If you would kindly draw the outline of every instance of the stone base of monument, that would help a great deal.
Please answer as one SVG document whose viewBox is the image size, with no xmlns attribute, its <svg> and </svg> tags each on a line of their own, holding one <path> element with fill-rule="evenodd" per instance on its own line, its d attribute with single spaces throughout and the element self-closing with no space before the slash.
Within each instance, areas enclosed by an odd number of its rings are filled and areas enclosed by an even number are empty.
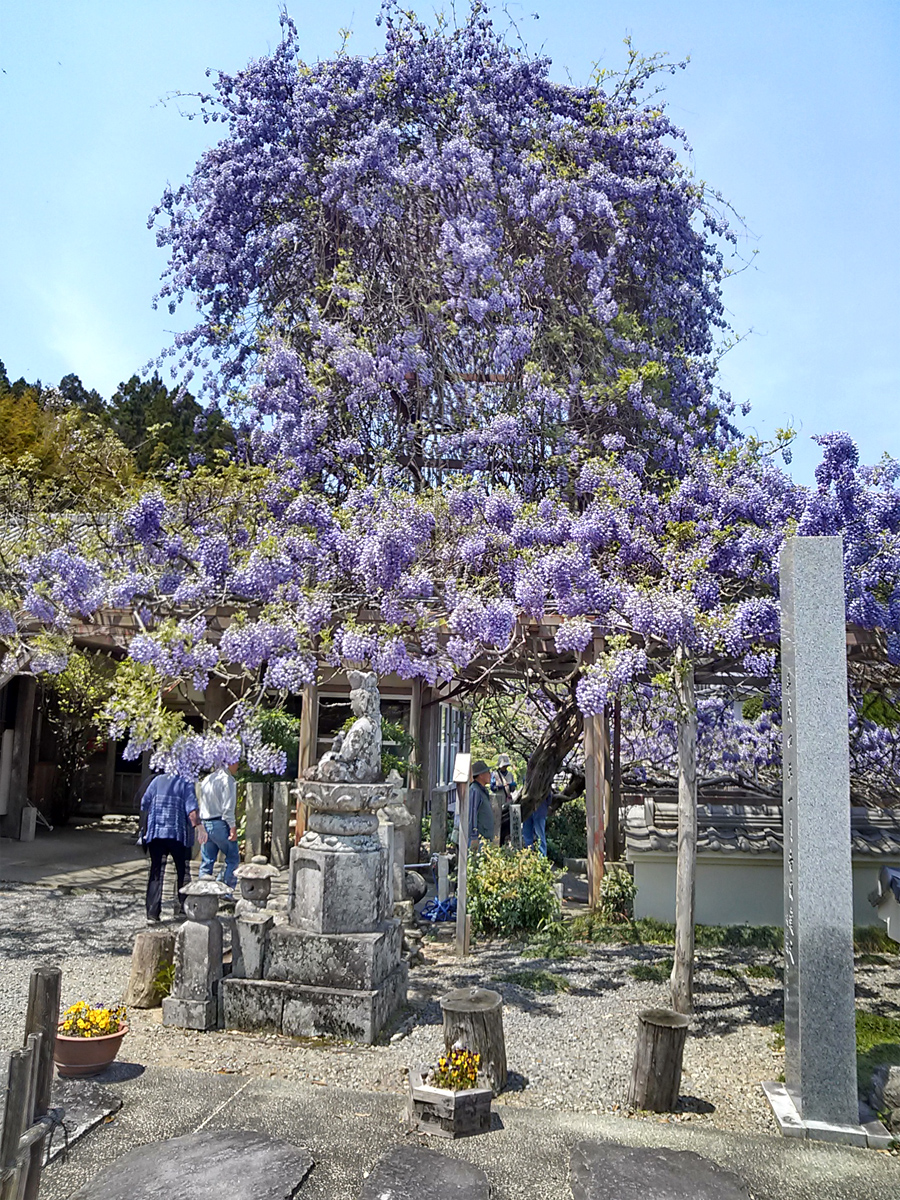
<svg viewBox="0 0 900 1200">
<path fill-rule="evenodd" d="M 880 1121 L 875 1120 L 862 1125 L 830 1124 L 822 1121 L 802 1119 L 791 1096 L 783 1082 L 766 1082 L 761 1085 L 771 1106 L 782 1136 L 795 1138 L 835 1142 L 877 1149 L 889 1148 L 893 1140 L 892 1135 Z"/>
<path fill-rule="evenodd" d="M 389 920 L 382 923 L 378 929 L 362 933 L 315 934 L 292 926 L 281 926 L 272 929 L 269 934 L 263 970 L 264 979 L 331 988 L 376 989 L 396 968 L 400 959 L 402 930 L 399 921 Z"/>
<path fill-rule="evenodd" d="M 195 1000 L 169 996 L 162 1000 L 163 1023 L 168 1026 L 203 1031 L 217 1028 L 218 1022 L 218 1005 L 216 999 L 202 1000 Z"/>
<path fill-rule="evenodd" d="M 295 1037 L 331 1037 L 371 1044 L 383 1028 L 391 1023 L 405 1005 L 408 980 L 408 966 L 402 962 L 377 987 L 369 989 L 352 989 L 305 985 L 274 980 L 226 979 L 222 985 L 224 1023 L 226 1028 L 258 1032 L 272 1032 Z"/>
</svg>

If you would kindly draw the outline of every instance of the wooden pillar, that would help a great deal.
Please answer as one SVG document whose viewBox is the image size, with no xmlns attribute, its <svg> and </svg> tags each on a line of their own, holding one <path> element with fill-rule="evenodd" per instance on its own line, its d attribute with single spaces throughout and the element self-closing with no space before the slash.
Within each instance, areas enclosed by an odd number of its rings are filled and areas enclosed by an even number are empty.
<svg viewBox="0 0 900 1200">
<path fill-rule="evenodd" d="M 15 839 L 20 839 L 22 813 L 26 805 L 30 767 L 32 737 L 36 692 L 36 681 L 33 675 L 22 675 L 17 677 L 16 707 L 7 811 L 0 824 L 3 835 Z"/>
<path fill-rule="evenodd" d="M 585 794 L 586 806 L 588 901 L 590 908 L 598 907 L 601 899 L 600 887 L 604 871 L 604 840 L 605 820 L 608 807 L 609 759 L 609 730 L 607 717 L 605 713 L 584 717 Z M 594 662 L 603 651 L 603 640 L 595 637 L 591 657 Z"/>
<path fill-rule="evenodd" d="M 33 1036 L 38 1038 L 36 1050 L 38 1060 L 35 1065 L 31 1103 L 31 1111 L 27 1113 L 27 1126 L 35 1123 L 46 1114 L 50 1106 L 51 1090 L 54 1073 L 54 1052 L 57 1026 L 59 1019 L 61 988 L 61 970 L 57 967 L 38 967 L 31 974 L 25 1032 L 26 1044 L 30 1044 Z M 24 1188 L 20 1184 L 19 1195 L 24 1200 L 37 1200 L 39 1188 L 44 1148 L 44 1138 L 40 1138 L 31 1146 L 26 1166 Z"/>
<path fill-rule="evenodd" d="M 430 843 L 430 851 L 432 855 L 445 853 L 447 846 L 447 835 L 446 831 L 448 804 L 446 791 L 441 789 L 433 791 L 431 806 Z"/>
<path fill-rule="evenodd" d="M 257 782 L 249 782 L 244 785 L 245 791 L 245 829 L 244 860 L 249 863 L 252 858 L 265 852 L 265 831 L 267 802 L 267 795 L 271 785 L 267 783 Z"/>
<path fill-rule="evenodd" d="M 115 739 L 109 737 L 106 747 L 106 755 L 104 771 L 104 798 L 103 802 L 104 812 L 110 813 L 114 810 L 115 794 L 115 775 L 117 744 Z"/>
<path fill-rule="evenodd" d="M 317 680 L 305 686 L 303 694 L 299 740 L 298 767 L 298 779 L 303 780 L 304 772 L 316 762 L 319 709 Z M 306 829 L 307 813 L 306 806 L 301 800 L 298 793 L 296 807 L 294 845 L 298 844 Z"/>
<path fill-rule="evenodd" d="M 289 822 L 292 785 L 289 781 L 276 781 L 271 786 L 272 793 L 271 816 L 270 864 L 280 870 L 288 868 L 290 851 L 289 840 Z"/>
<path fill-rule="evenodd" d="M 609 861 L 619 861 L 622 856 L 622 850 L 620 830 L 621 802 L 621 700 L 616 698 L 613 708 L 612 782 L 611 787 L 611 795 L 606 835 L 606 856 Z"/>
<path fill-rule="evenodd" d="M 421 774 L 422 756 L 420 744 L 422 731 L 422 707 L 423 685 L 421 678 L 415 678 L 412 683 L 412 690 L 410 704 L 409 733 L 414 742 L 409 756 L 408 783 L 409 788 L 418 788 L 421 784 Z"/>
</svg>

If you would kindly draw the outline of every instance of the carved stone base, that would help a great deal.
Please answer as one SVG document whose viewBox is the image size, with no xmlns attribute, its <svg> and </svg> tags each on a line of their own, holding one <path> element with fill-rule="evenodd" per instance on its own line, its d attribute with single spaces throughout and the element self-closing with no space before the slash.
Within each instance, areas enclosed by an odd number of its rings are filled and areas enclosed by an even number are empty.
<svg viewBox="0 0 900 1200">
<path fill-rule="evenodd" d="M 405 1004 L 408 975 L 406 964 L 401 962 L 378 987 L 370 989 L 345 989 L 308 986 L 269 980 L 225 979 L 222 986 L 225 1028 L 249 1031 L 274 1032 L 297 1037 L 329 1037 L 370 1044 Z"/>
<path fill-rule="evenodd" d="M 218 1025 L 218 1007 L 216 999 L 200 1000 L 192 1000 L 169 996 L 162 1000 L 162 1017 L 164 1025 L 172 1027 L 197 1030 L 209 1030 L 216 1029 Z"/>
<path fill-rule="evenodd" d="M 392 920 L 385 923 L 381 929 L 367 933 L 337 934 L 316 934 L 285 926 L 272 929 L 269 935 L 263 974 L 266 979 L 328 988 L 367 989 L 377 988 L 396 968 L 400 961 L 401 945 L 401 930 L 399 922 Z"/>
<path fill-rule="evenodd" d="M 374 837 L 325 837 L 315 834 L 306 834 L 299 845 L 292 850 L 290 868 L 290 924 L 311 933 L 328 934 L 375 931 L 388 916 L 385 885 L 386 865 L 380 842 Z"/>
</svg>

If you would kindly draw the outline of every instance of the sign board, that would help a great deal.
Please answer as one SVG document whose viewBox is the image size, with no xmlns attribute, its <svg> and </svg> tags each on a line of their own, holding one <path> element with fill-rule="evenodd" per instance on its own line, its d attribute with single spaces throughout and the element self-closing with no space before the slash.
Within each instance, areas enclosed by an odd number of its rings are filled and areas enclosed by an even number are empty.
<svg viewBox="0 0 900 1200">
<path fill-rule="evenodd" d="M 458 783 L 467 783 L 470 781 L 471 759 L 471 754 L 459 752 L 456 755 L 453 774 L 453 782 Z"/>
</svg>

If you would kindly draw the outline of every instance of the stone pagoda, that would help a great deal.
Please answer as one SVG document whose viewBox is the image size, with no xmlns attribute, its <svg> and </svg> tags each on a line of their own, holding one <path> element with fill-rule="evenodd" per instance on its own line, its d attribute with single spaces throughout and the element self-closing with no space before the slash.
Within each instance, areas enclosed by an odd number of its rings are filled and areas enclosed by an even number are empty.
<svg viewBox="0 0 900 1200">
<path fill-rule="evenodd" d="M 350 671 L 351 705 L 356 721 L 299 783 L 299 794 L 308 811 L 307 831 L 291 853 L 288 922 L 276 925 L 260 913 L 238 916 L 235 922 L 236 944 L 253 951 L 237 955 L 236 969 L 222 984 L 224 1025 L 228 1028 L 278 1032 L 288 1036 L 331 1036 L 370 1044 L 406 1002 L 408 967 L 401 959 L 401 923 L 392 917 L 391 866 L 378 831 L 378 811 L 392 801 L 396 785 L 381 781 L 381 724 L 376 675 Z"/>
</svg>

